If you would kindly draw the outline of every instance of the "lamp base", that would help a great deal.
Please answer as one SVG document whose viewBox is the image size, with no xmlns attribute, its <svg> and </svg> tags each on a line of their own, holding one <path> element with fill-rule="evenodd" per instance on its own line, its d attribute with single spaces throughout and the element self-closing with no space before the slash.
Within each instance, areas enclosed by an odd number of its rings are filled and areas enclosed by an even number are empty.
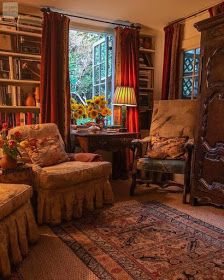
<svg viewBox="0 0 224 280">
<path fill-rule="evenodd" d="M 126 105 L 122 105 L 122 129 L 126 129 L 126 120 L 127 110 Z"/>
</svg>

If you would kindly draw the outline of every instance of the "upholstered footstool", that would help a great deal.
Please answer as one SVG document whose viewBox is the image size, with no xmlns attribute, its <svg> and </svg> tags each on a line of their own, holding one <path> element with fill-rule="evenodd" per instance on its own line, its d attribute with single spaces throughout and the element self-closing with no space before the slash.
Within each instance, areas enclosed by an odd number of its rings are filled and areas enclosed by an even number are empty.
<svg viewBox="0 0 224 280">
<path fill-rule="evenodd" d="M 11 269 L 10 270 L 11 264 L 17 264 L 22 261 L 23 257 L 27 255 L 28 251 L 28 244 L 33 243 L 37 241 L 39 236 L 37 226 L 34 217 L 32 208 L 30 203 L 30 199 L 32 195 L 32 189 L 29 185 L 15 184 L 0 184 L 0 276 L 7 277 L 10 275 Z"/>
</svg>

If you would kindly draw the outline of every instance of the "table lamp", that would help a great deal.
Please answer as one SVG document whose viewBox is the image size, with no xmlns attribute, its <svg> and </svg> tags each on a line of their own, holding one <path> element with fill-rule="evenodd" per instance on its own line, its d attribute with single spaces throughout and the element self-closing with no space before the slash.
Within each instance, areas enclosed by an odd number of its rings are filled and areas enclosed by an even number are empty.
<svg viewBox="0 0 224 280">
<path fill-rule="evenodd" d="M 125 128 L 126 126 L 126 108 L 127 106 L 136 107 L 137 105 L 135 93 L 134 88 L 130 87 L 120 86 L 116 88 L 114 95 L 113 101 L 113 105 L 122 106 L 122 128 Z"/>
</svg>

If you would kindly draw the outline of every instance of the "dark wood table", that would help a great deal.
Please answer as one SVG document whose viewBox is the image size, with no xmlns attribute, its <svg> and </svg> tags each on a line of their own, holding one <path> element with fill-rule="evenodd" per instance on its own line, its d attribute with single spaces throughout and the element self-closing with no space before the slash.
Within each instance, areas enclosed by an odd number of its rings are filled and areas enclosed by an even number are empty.
<svg viewBox="0 0 224 280">
<path fill-rule="evenodd" d="M 32 186 L 33 182 L 33 175 L 32 168 L 30 165 L 22 164 L 18 164 L 18 165 L 16 168 L 12 169 L 0 169 L 0 183 L 19 184 L 27 184 Z"/>
<path fill-rule="evenodd" d="M 111 132 L 101 131 L 96 133 L 88 132 L 80 132 L 82 131 L 77 132 L 73 131 L 72 134 L 72 142 L 78 144 L 81 148 L 83 152 L 89 152 L 91 153 L 97 150 L 111 151 L 113 154 L 112 171 L 113 169 L 112 176 L 115 179 L 119 178 L 126 179 L 128 176 L 128 168 L 126 158 L 126 150 L 131 148 L 131 144 L 132 140 L 140 137 L 140 133 L 118 132 Z"/>
</svg>

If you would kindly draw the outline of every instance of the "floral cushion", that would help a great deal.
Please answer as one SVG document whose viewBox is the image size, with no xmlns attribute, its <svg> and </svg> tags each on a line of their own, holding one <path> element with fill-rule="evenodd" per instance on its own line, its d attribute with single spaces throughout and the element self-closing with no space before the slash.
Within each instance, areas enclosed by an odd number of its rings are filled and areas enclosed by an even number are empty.
<svg viewBox="0 0 224 280">
<path fill-rule="evenodd" d="M 178 137 L 168 138 L 156 136 L 152 136 L 151 139 L 151 144 L 147 152 L 147 156 L 151 158 L 164 159 L 178 159 L 182 158 L 183 159 L 185 154 L 185 150 L 184 146 L 188 139 L 188 137 Z"/>
<path fill-rule="evenodd" d="M 9 130 L 9 136 L 16 133 L 16 132 L 20 132 L 21 136 L 22 139 L 39 138 L 47 137 L 50 135 L 57 135 L 59 136 L 59 140 L 62 146 L 64 147 L 64 143 L 59 132 L 57 125 L 53 123 L 45 123 L 43 124 L 28 125 L 18 126 L 13 128 Z M 25 149 L 20 149 L 20 152 L 22 156 L 22 161 L 27 163 L 31 163 L 31 161 Z"/>
<path fill-rule="evenodd" d="M 41 138 L 31 138 L 27 139 L 27 143 L 24 147 L 32 162 L 33 163 L 38 165 L 42 167 L 47 166 L 49 166 L 61 163 L 67 161 L 69 161 L 69 157 L 65 151 L 63 146 L 59 140 L 60 140 L 58 135 L 54 135 L 56 136 L 48 136 Z"/>
<path fill-rule="evenodd" d="M 0 220 L 7 216 L 13 212 L 28 201 L 32 195 L 32 190 L 31 186 L 19 184 L 0 184 Z"/>
</svg>

